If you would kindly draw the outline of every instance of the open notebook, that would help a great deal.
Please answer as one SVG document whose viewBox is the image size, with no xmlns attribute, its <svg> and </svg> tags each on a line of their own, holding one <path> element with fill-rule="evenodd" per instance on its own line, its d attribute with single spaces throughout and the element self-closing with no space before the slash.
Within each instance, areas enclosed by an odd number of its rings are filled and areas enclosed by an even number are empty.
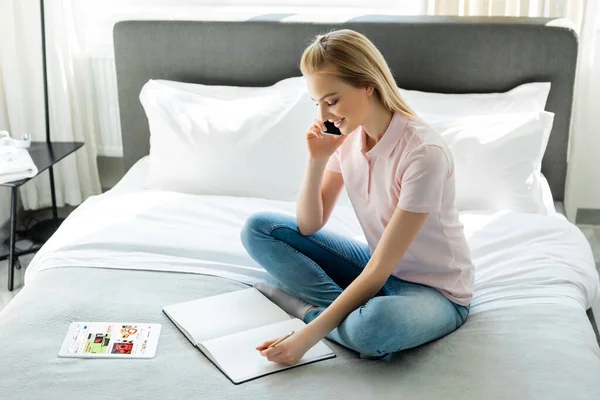
<svg viewBox="0 0 600 400">
<path fill-rule="evenodd" d="M 288 314 L 273 303 L 255 288 L 250 288 L 163 307 L 163 311 L 194 345 L 200 349 L 232 382 L 237 384 L 272 373 L 313 362 L 335 357 L 335 353 L 322 341 L 313 346 L 298 363 L 292 366 L 286 366 L 269 361 L 254 348 L 268 340 L 278 338 L 292 331 L 298 331 L 307 324 L 296 318 L 291 319 Z"/>
</svg>

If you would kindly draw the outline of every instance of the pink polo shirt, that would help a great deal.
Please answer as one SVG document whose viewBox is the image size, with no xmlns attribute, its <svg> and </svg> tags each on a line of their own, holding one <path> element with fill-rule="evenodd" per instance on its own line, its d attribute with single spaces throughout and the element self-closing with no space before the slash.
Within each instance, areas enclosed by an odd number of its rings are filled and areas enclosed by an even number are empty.
<svg viewBox="0 0 600 400">
<path fill-rule="evenodd" d="M 455 194 L 454 163 L 451 153 L 441 136 L 428 126 L 396 112 L 380 141 L 370 151 L 365 152 L 365 133 L 361 126 L 352 133 L 330 158 L 326 168 L 342 174 L 348 194 L 372 254 L 396 208 L 412 212 L 429 213 L 426 222 L 392 273 L 402 280 L 423 284 L 435 288 L 452 301 L 461 305 L 468 305 L 472 298 L 474 275 L 469 248 L 454 204 Z"/>
</svg>

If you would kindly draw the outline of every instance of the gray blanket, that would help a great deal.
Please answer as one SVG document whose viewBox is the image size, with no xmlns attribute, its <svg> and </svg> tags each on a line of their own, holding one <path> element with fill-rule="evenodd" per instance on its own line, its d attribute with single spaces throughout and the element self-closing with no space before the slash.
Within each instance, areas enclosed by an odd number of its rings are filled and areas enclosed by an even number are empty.
<svg viewBox="0 0 600 400">
<path fill-rule="evenodd" d="M 160 310 L 164 305 L 245 288 L 242 284 L 215 277 L 176 273 L 79 268 L 61 268 L 40 272 L 0 314 L 0 399 L 108 399 L 242 399 L 486 399 L 600 399 L 600 352 L 585 311 L 557 305 L 530 305 L 475 314 L 456 332 L 432 343 L 402 353 L 392 362 L 363 360 L 355 353 L 329 341 L 336 358 L 288 370 L 235 386 L 183 336 Z M 70 321 L 134 321 L 163 323 L 163 328 L 156 357 L 150 360 L 101 360 L 58 358 L 57 354 Z"/>
</svg>

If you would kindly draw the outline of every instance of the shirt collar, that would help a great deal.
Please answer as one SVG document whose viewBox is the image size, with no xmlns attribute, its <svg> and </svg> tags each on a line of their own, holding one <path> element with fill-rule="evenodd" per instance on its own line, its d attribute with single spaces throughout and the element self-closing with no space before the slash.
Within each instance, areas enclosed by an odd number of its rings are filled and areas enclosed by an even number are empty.
<svg viewBox="0 0 600 400">
<path fill-rule="evenodd" d="M 389 156 L 398 143 L 405 129 L 407 122 L 406 117 L 395 111 L 388 127 L 381 138 L 372 149 L 365 153 L 366 141 L 366 134 L 362 126 L 360 127 L 361 141 L 361 153 L 374 156 Z"/>
</svg>

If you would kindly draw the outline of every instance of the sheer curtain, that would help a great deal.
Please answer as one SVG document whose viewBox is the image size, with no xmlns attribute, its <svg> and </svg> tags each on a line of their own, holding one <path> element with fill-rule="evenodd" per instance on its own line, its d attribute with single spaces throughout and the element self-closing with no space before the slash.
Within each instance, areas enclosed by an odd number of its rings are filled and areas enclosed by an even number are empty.
<svg viewBox="0 0 600 400">
<path fill-rule="evenodd" d="M 424 0 L 424 8 L 429 15 L 447 15 L 470 16 L 510 16 L 517 17 L 521 16 L 530 17 L 563 18 L 567 18 L 573 22 L 576 26 L 580 26 L 582 21 L 584 7 L 588 0 Z"/>
<path fill-rule="evenodd" d="M 90 95 L 88 69 L 77 58 L 77 39 L 74 33 L 74 21 L 69 0 L 46 0 L 46 21 L 51 138 L 55 141 L 82 141 L 86 144 L 81 150 L 63 160 L 55 166 L 56 199 L 59 206 L 66 204 L 77 205 L 90 196 L 101 192 L 96 162 L 95 134 L 93 121 L 95 108 Z M 0 100 L 0 129 L 6 129 L 17 138 L 26 132 L 31 134 L 33 140 L 45 141 L 45 134 L 40 28 L 39 0 L 5 0 L 0 3 Z M 35 209 L 51 205 L 49 178 L 46 172 L 20 188 L 20 193 L 24 209 Z M 7 201 L 1 204 L 7 206 Z"/>
<path fill-rule="evenodd" d="M 0 1 L 0 130 L 7 130 L 15 137 L 20 138 L 25 132 L 43 135 L 45 131 L 43 105 L 42 77 L 41 72 L 41 55 L 39 51 L 38 42 L 29 39 L 40 35 L 38 8 L 34 1 L 26 0 L 24 1 Z M 0 187 L 0 228 L 9 217 L 10 192 L 8 188 Z M 31 182 L 25 185 L 30 189 Z M 49 180 L 46 172 L 45 179 Z"/>
</svg>

